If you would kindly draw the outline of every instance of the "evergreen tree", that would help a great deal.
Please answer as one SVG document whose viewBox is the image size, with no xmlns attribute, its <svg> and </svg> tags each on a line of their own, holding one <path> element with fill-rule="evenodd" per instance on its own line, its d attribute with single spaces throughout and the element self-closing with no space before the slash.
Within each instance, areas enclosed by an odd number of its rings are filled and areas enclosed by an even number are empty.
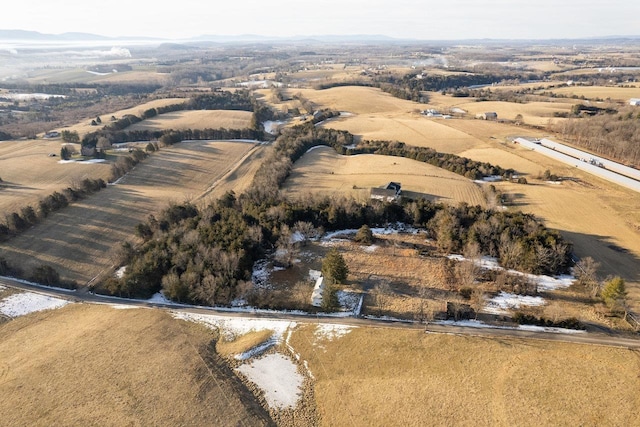
<svg viewBox="0 0 640 427">
<path fill-rule="evenodd" d="M 349 270 L 343 257 L 336 248 L 332 248 L 327 254 L 322 263 L 322 273 L 325 278 L 327 285 L 331 285 L 345 281 L 349 272 Z"/>
<path fill-rule="evenodd" d="M 370 227 L 365 224 L 358 231 L 355 236 L 354 240 L 359 243 L 366 245 L 371 245 L 373 242 L 373 234 L 370 228 Z"/>
</svg>

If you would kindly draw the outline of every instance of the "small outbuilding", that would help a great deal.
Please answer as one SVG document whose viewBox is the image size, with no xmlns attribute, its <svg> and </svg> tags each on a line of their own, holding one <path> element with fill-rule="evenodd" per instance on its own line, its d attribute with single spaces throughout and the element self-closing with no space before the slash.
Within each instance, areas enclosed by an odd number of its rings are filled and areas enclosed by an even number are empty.
<svg viewBox="0 0 640 427">
<path fill-rule="evenodd" d="M 47 132 L 44 136 L 44 138 L 56 138 L 60 136 L 60 133 L 57 131 L 49 131 L 51 132 Z"/>
<path fill-rule="evenodd" d="M 476 114 L 476 118 L 478 119 L 487 120 L 497 120 L 498 117 L 496 112 L 484 112 L 486 113 L 482 113 Z"/>
</svg>

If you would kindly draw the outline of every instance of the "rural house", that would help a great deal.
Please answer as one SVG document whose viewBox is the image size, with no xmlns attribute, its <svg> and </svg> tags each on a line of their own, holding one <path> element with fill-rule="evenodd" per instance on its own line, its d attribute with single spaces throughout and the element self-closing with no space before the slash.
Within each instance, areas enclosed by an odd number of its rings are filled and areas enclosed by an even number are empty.
<svg viewBox="0 0 640 427">
<path fill-rule="evenodd" d="M 484 113 L 480 113 L 476 115 L 476 119 L 489 120 L 497 120 L 497 113 L 495 112 L 486 112 Z"/>
<path fill-rule="evenodd" d="M 370 196 L 371 199 L 380 200 L 384 201 L 391 202 L 398 200 L 401 194 L 401 184 L 396 182 L 389 182 L 387 185 L 381 188 L 372 188 Z"/>
</svg>

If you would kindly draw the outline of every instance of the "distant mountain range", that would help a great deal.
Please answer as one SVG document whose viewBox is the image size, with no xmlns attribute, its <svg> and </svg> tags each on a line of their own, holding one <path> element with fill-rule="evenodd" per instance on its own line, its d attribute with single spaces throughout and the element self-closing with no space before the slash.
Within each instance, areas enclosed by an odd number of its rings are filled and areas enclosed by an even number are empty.
<svg viewBox="0 0 640 427">
<path fill-rule="evenodd" d="M 171 40 L 180 43 L 199 43 L 203 42 L 227 44 L 238 43 L 285 43 L 289 42 L 308 43 L 365 43 L 434 42 L 439 44 L 446 43 L 485 43 L 516 42 L 531 42 L 535 41 L 548 42 L 603 42 L 610 43 L 618 40 L 631 41 L 640 41 L 640 35 L 632 36 L 608 36 L 574 39 L 538 39 L 522 40 L 488 39 L 442 40 L 399 39 L 383 35 L 323 35 L 283 37 L 246 34 L 233 36 L 227 35 L 203 35 L 186 39 Z M 89 42 L 94 41 L 98 42 L 119 41 L 145 41 L 161 43 L 170 40 L 162 38 L 133 36 L 110 37 L 88 33 L 74 32 L 68 32 L 60 34 L 48 34 L 35 31 L 19 30 L 0 30 L 0 40 L 27 41 Z"/>
</svg>

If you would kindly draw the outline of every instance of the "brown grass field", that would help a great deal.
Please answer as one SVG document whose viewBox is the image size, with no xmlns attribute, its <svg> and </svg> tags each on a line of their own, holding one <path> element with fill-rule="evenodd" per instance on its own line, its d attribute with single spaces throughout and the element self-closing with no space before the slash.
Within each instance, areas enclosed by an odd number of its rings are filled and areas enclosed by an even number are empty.
<svg viewBox="0 0 640 427">
<path fill-rule="evenodd" d="M 123 83 L 164 84 L 168 83 L 170 78 L 169 74 L 158 73 L 154 70 L 135 67 L 132 71 L 126 71 L 105 75 L 101 75 L 89 73 L 85 68 L 45 68 L 37 70 L 32 70 L 26 80 L 33 84 L 72 83 Z"/>
<path fill-rule="evenodd" d="M 640 359 L 638 353 L 625 349 L 504 338 L 498 339 L 448 335 L 380 328 L 357 328 L 340 338 L 332 340 L 318 340 L 314 335 L 316 327 L 309 325 L 298 328 L 291 338 L 292 347 L 307 361 L 315 379 L 315 395 L 322 426 L 456 425 L 529 426 L 581 425 L 586 426 L 615 425 L 637 425 L 640 421 L 640 398 L 635 391 L 640 387 Z"/>
<path fill-rule="evenodd" d="M 485 205 L 485 195 L 478 185 L 463 177 L 428 164 L 409 159 L 388 156 L 368 155 L 344 156 L 338 155 L 333 149 L 326 147 L 319 147 L 305 154 L 295 165 L 283 188 L 284 192 L 292 197 L 303 197 L 310 192 L 325 194 L 335 194 L 352 195 L 361 200 L 369 198 L 370 188 L 383 186 L 392 181 L 401 182 L 403 191 L 421 193 L 431 199 L 455 204 L 464 201 L 470 204 Z"/>
<path fill-rule="evenodd" d="M 198 129 L 213 128 L 240 129 L 249 128 L 253 113 L 246 111 L 216 110 L 189 110 L 187 111 L 179 111 L 162 114 L 135 124 L 129 127 L 128 130 L 159 130 L 172 129 L 176 130 L 185 129 Z"/>
<path fill-rule="evenodd" d="M 86 283 L 101 272 L 107 272 L 113 265 L 109 252 L 121 243 L 132 238 L 134 226 L 145 219 L 150 213 L 156 213 L 169 203 L 195 199 L 228 173 L 256 144 L 237 142 L 203 142 L 186 142 L 162 149 L 140 164 L 117 184 L 109 187 L 50 216 L 46 220 L 0 246 L 0 252 L 15 265 L 21 266 L 26 270 L 43 263 L 54 265 L 64 278 Z M 233 181 L 226 185 L 233 190 Z"/>
<path fill-rule="evenodd" d="M 108 163 L 88 164 L 77 163 L 65 164 L 58 163 L 61 146 L 61 140 L 26 140 L 24 141 L 10 141 L 0 142 L 0 177 L 4 181 L 0 186 L 0 211 L 8 213 L 14 212 L 27 205 L 36 206 L 39 200 L 57 191 L 70 186 L 73 182 L 88 178 L 100 178 L 107 180 L 111 173 L 111 167 Z M 49 157 L 49 153 L 54 153 L 57 157 Z"/>
<path fill-rule="evenodd" d="M 127 114 L 132 114 L 141 117 L 143 112 L 147 109 L 181 103 L 185 101 L 185 98 L 164 98 L 151 101 L 129 108 L 101 115 L 102 125 L 96 126 L 91 126 L 91 121 L 96 117 L 88 117 L 84 121 L 74 125 L 58 129 L 58 131 L 66 130 L 71 131 L 76 131 L 81 138 L 88 133 L 98 130 L 103 126 L 109 123 L 111 116 L 114 116 L 118 119 Z"/>
<path fill-rule="evenodd" d="M 550 120 L 554 121 L 553 113 L 558 112 L 570 112 L 571 106 L 575 103 L 567 102 L 538 102 L 518 103 L 495 101 L 486 101 L 482 102 L 465 102 L 454 105 L 466 111 L 473 117 L 477 114 L 485 112 L 497 112 L 499 119 L 514 120 L 518 114 L 522 114 L 524 123 L 532 125 L 547 125 Z"/>
<path fill-rule="evenodd" d="M 636 84 L 636 87 L 622 88 L 624 87 L 602 86 L 574 86 L 550 89 L 552 92 L 570 96 L 583 96 L 586 98 L 591 99 L 595 98 L 608 99 L 628 103 L 630 98 L 640 98 L 640 85 Z"/>
<path fill-rule="evenodd" d="M 216 355 L 210 344 L 215 336 L 209 329 L 195 324 L 173 319 L 168 313 L 157 310 L 141 309 L 118 310 L 105 306 L 76 304 L 57 310 L 31 314 L 0 325 L 0 402 L 1 424 L 6 426 L 97 425 L 106 426 L 189 425 L 231 426 L 244 425 L 268 425 L 269 418 L 250 393 Z"/>
<path fill-rule="evenodd" d="M 290 89 L 291 95 L 299 92 L 314 103 L 323 108 L 331 108 L 340 111 L 345 111 L 357 114 L 408 112 L 421 108 L 421 104 L 396 98 L 375 88 L 348 86 L 343 87 L 337 87 L 324 90 L 302 89 Z"/>
<path fill-rule="evenodd" d="M 483 142 L 471 134 L 462 132 L 448 126 L 450 120 L 432 119 L 416 113 L 412 114 L 365 114 L 328 121 L 324 126 L 340 130 L 345 130 L 364 139 L 375 140 L 390 140 L 401 141 L 414 146 L 430 147 L 442 152 L 456 153 L 473 147 L 482 146 Z"/>
</svg>

